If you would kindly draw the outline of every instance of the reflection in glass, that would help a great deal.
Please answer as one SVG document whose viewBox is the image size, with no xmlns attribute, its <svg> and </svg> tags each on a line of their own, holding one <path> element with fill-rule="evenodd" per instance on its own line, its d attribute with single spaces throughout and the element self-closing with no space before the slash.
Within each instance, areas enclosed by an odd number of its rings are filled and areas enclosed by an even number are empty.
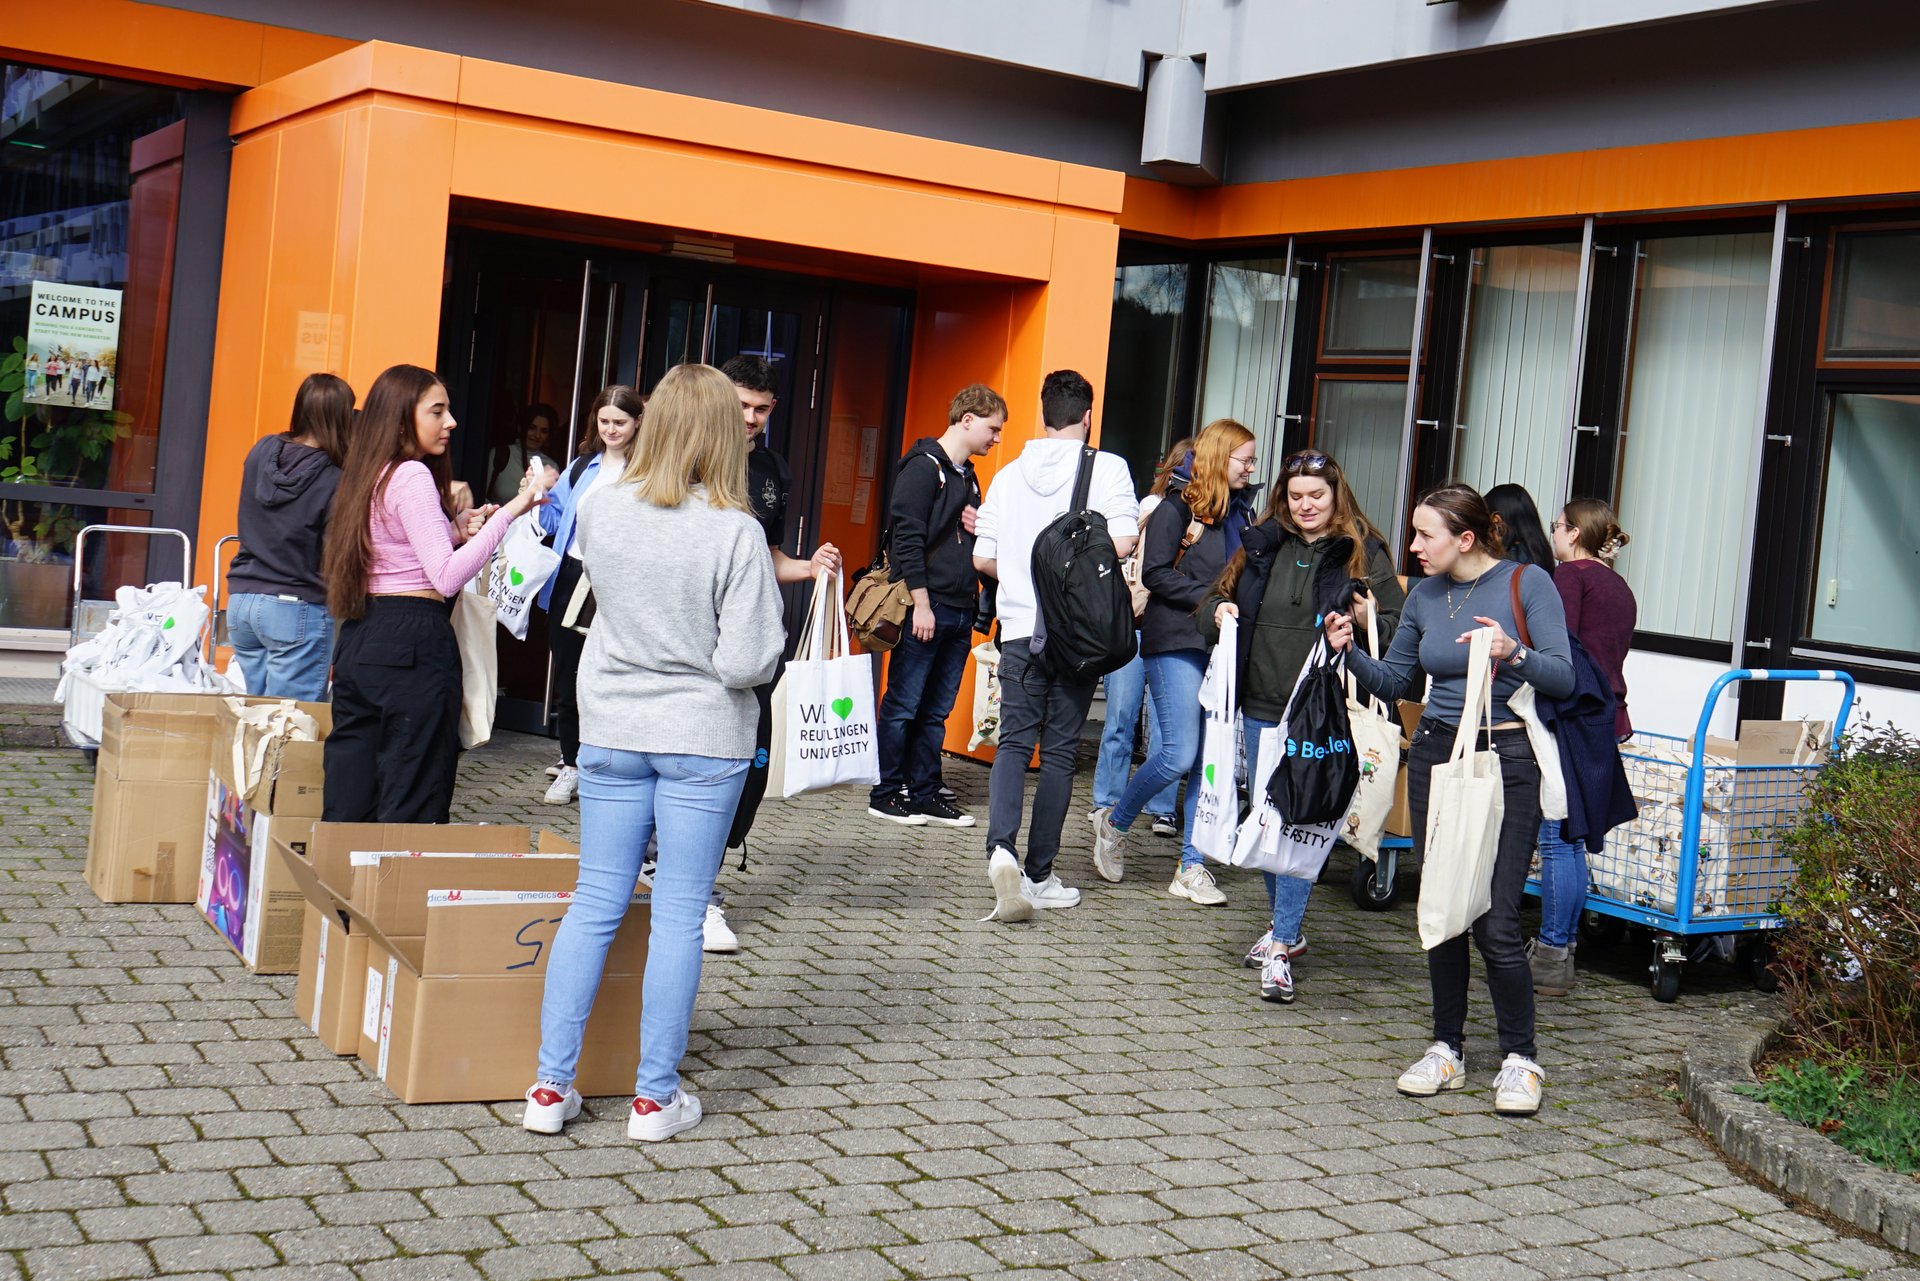
<svg viewBox="0 0 1920 1281">
<path fill-rule="evenodd" d="M 798 313 L 717 303 L 712 309 L 709 363 L 718 367 L 736 355 L 756 355 L 767 361 L 774 379 L 777 402 L 764 435 L 765 446 L 785 455 L 791 448 L 792 408 L 806 409 L 804 398 L 810 389 L 797 386 L 798 348 L 801 324 Z"/>
<path fill-rule="evenodd" d="M 104 509 L 10 498 L 0 488 L 0 628 L 66 630 L 70 624 L 74 549 L 79 530 L 90 524 L 149 525 L 152 517 L 144 510 Z M 180 572 L 178 546 L 170 542 L 155 551 L 153 537 L 97 533 L 86 540 L 82 592 L 87 600 L 110 600 L 118 587 L 149 582 L 148 552 L 156 552 L 152 571 L 175 580 Z"/>
<path fill-rule="evenodd" d="M 1724 642 L 1732 639 L 1741 539 L 1756 442 L 1755 413 L 1761 378 L 1771 235 L 1756 233 L 1644 241 L 1622 433 L 1617 508 L 1633 543 L 1616 565 L 1637 594 L 1641 630 Z"/>
<path fill-rule="evenodd" d="M 1419 262 L 1417 255 L 1385 257 L 1337 257 L 1331 260 L 1322 355 L 1337 358 L 1407 357 L 1411 349 L 1418 288 Z"/>
<path fill-rule="evenodd" d="M 1920 473 L 1920 395 L 1842 394 L 1834 396 L 1809 633 L 1816 640 L 1907 651 L 1920 646 L 1920 490 L 1913 482 Z"/>
<path fill-rule="evenodd" d="M 1174 435 L 1171 422 L 1176 372 L 1190 268 L 1183 263 L 1124 266 L 1116 270 L 1105 392 L 1096 410 L 1102 447 L 1127 459 L 1138 491 L 1144 493 L 1150 485 L 1153 469 Z"/>
<path fill-rule="evenodd" d="M 1215 264 L 1212 272 L 1198 425 L 1223 417 L 1237 419 L 1255 433 L 1262 462 L 1260 476 L 1270 474 L 1280 443 L 1278 408 L 1284 401 L 1298 284 L 1286 276 L 1284 259 Z"/>
<path fill-rule="evenodd" d="M 1502 483 L 1522 484 L 1545 513 L 1562 500 L 1561 448 L 1569 426 L 1573 347 L 1577 332 L 1576 300 L 1579 260 L 1577 244 L 1492 247 L 1473 251 L 1471 284 L 1468 292 L 1466 345 L 1455 417 L 1453 476 L 1483 491 Z"/>
<path fill-rule="evenodd" d="M 1322 378 L 1319 383 L 1312 440 L 1314 447 L 1332 455 L 1341 466 L 1363 511 L 1375 525 L 1386 530 L 1393 521 L 1407 389 L 1405 379 L 1371 380 Z"/>
<path fill-rule="evenodd" d="M 1920 231 L 1843 234 L 1837 238 L 1827 337 L 1827 356 L 1840 359 L 1920 360 Z"/>
</svg>

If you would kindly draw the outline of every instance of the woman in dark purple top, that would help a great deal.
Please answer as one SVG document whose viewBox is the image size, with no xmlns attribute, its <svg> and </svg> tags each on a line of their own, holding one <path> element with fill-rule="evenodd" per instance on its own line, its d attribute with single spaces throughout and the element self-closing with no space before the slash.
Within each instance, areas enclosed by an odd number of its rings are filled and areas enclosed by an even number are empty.
<svg viewBox="0 0 1920 1281">
<path fill-rule="evenodd" d="M 1575 635 L 1607 677 L 1617 699 L 1615 734 L 1623 740 L 1631 733 L 1623 668 L 1637 619 L 1637 605 L 1629 585 L 1609 564 L 1631 540 L 1620 529 L 1613 509 L 1597 499 L 1580 499 L 1568 503 L 1550 527 L 1557 566 L 1553 578 L 1565 608 L 1567 632 Z M 1539 936 L 1530 949 L 1535 991 L 1542 995 L 1566 995 L 1576 980 L 1574 952 L 1577 925 L 1589 883 L 1584 844 L 1563 840 L 1560 821 L 1543 820 L 1539 843 L 1542 910 Z"/>
</svg>

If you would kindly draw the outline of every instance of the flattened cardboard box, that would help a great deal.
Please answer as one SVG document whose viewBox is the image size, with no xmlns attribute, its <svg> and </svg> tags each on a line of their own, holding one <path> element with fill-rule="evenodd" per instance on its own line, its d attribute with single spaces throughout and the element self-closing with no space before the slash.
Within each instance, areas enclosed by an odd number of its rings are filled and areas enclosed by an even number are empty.
<svg viewBox="0 0 1920 1281">
<path fill-rule="evenodd" d="M 1778 846 L 1780 830 L 1794 825 L 1806 804 L 1806 791 L 1817 768 L 1826 761 L 1833 733 L 1832 721 L 1750 721 L 1742 724 L 1732 753 L 1736 766 L 1761 768 L 1735 769 L 1732 797 L 1727 806 L 1727 882 L 1723 909 L 1736 914 L 1775 912 L 1795 866 L 1792 855 Z M 1720 745 L 1710 739 L 1707 746 L 1710 753 Z"/>
<path fill-rule="evenodd" d="M 359 1053 L 367 937 L 327 909 L 310 901 L 301 893 L 305 908 L 295 1000 L 297 1014 L 334 1053 L 352 1055 Z M 316 823 L 305 854 L 320 881 L 351 888 L 351 856 L 356 849 L 402 847 L 430 851 L 477 851 L 518 853 L 526 851 L 534 836 L 529 828 L 503 825 L 403 824 L 348 824 Z M 571 844 L 544 832 L 541 847 L 557 853 L 571 849 Z"/>
<path fill-rule="evenodd" d="M 208 781 L 217 710 L 225 696 L 215 694 L 115 692 L 106 698 L 96 771 L 85 880 L 101 902 L 188 903 L 195 901 L 206 823 Z"/>
<path fill-rule="evenodd" d="M 571 895 L 563 893 L 436 891 L 426 909 L 426 934 L 420 938 L 369 937 L 366 1020 L 375 1033 L 372 1057 L 363 1059 L 403 1102 L 501 1101 L 519 1098 L 535 1078 L 546 962 Z M 638 1061 L 638 1034 L 650 912 L 645 900 L 636 899 L 616 932 L 585 1032 L 574 1084 L 584 1096 L 630 1093 Z"/>
<path fill-rule="evenodd" d="M 301 856 L 322 804 L 324 736 L 332 727 L 329 705 L 301 703 L 295 705 L 316 720 L 322 739 L 287 744 L 271 756 L 263 776 L 243 797 L 234 776 L 233 742 L 240 723 L 224 698 L 216 712 L 196 903 L 201 913 L 254 973 L 294 973 L 298 970 L 304 911 L 300 894 L 285 876 L 283 860 L 273 854 L 275 848 Z M 285 700 L 245 699 L 250 706 Z"/>
</svg>

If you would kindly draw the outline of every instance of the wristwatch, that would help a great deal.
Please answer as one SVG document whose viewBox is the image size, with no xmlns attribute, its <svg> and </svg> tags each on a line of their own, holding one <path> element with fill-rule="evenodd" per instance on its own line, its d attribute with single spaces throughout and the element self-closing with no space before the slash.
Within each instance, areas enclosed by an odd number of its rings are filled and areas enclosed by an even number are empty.
<svg viewBox="0 0 1920 1281">
<path fill-rule="evenodd" d="M 1522 646 L 1516 646 L 1509 659 L 1512 665 L 1516 667 L 1521 666 L 1524 662 L 1527 656 L 1527 650 Z"/>
</svg>

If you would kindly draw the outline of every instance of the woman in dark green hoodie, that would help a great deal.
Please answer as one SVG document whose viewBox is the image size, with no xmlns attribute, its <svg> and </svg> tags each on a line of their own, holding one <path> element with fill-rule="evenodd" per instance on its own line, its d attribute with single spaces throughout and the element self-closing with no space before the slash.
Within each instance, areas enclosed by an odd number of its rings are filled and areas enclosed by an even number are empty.
<svg viewBox="0 0 1920 1281">
<path fill-rule="evenodd" d="M 1359 507 L 1339 465 L 1326 453 L 1305 449 L 1284 459 L 1263 520 L 1244 533 L 1241 550 L 1232 558 L 1199 609 L 1195 621 L 1208 644 L 1218 643 L 1222 617 L 1238 616 L 1238 680 L 1249 763 L 1256 769 L 1259 734 L 1282 721 L 1297 679 L 1319 635 L 1324 614 L 1352 609 L 1364 628 L 1367 604 L 1354 582 L 1362 579 L 1375 602 L 1382 653 L 1390 640 L 1405 598 L 1382 536 Z M 1269 1001 L 1291 1002 L 1295 994 L 1289 961 L 1306 950 L 1301 926 L 1312 881 L 1265 874 L 1272 910 L 1272 928 L 1248 951 L 1246 966 L 1261 969 L 1261 996 Z"/>
</svg>

